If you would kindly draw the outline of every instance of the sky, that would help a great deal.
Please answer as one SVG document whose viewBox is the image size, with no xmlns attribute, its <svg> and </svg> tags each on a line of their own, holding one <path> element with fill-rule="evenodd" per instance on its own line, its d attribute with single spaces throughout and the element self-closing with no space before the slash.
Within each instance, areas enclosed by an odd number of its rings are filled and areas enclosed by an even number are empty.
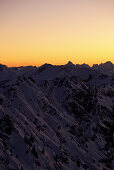
<svg viewBox="0 0 114 170">
<path fill-rule="evenodd" d="M 10 66 L 30 65 L 34 65 L 39 66 L 45 63 L 55 64 L 56 65 L 65 64 L 69 61 L 71 61 L 75 64 L 79 64 L 86 63 L 90 65 L 102 63 L 108 61 L 112 61 L 114 64 L 114 0 L 0 0 L 0 63 Z"/>
</svg>

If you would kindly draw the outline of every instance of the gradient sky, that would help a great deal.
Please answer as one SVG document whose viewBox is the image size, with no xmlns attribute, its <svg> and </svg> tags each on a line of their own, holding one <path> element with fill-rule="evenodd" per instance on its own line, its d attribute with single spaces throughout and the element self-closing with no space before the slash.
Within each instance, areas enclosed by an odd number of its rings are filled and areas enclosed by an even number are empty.
<svg viewBox="0 0 114 170">
<path fill-rule="evenodd" d="M 66 64 L 69 60 L 76 64 L 87 63 L 90 65 L 94 63 L 98 63 L 105 62 L 111 60 L 114 64 L 114 0 L 0 0 L 0 63 L 5 64 L 9 66 L 30 65 L 36 65 L 38 66 L 44 63 L 59 64 Z"/>
</svg>

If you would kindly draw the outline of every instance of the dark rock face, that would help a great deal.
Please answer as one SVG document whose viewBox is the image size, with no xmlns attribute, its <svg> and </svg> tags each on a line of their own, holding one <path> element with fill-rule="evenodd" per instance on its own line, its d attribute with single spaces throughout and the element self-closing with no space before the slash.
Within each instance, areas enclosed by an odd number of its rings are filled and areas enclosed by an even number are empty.
<svg viewBox="0 0 114 170">
<path fill-rule="evenodd" d="M 61 170 L 80 169 L 93 169 L 97 170 L 104 169 L 114 169 L 113 162 L 113 132 L 114 94 L 114 81 L 112 75 L 107 75 L 88 67 L 78 67 L 69 62 L 66 66 L 59 66 L 45 65 L 40 68 L 34 68 L 30 67 L 24 68 L 5 68 L 0 74 L 0 169 L 4 170 L 11 169 L 23 169 L 27 170 L 46 169 L 52 170 L 53 169 Z"/>
</svg>

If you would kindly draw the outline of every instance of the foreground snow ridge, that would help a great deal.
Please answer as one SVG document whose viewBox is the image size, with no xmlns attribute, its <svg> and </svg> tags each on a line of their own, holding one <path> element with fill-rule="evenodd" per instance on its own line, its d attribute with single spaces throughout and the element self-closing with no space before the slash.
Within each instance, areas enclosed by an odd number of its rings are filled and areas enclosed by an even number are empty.
<svg viewBox="0 0 114 170">
<path fill-rule="evenodd" d="M 114 98 L 114 65 L 110 62 L 109 62 L 91 67 L 85 64 L 81 65 L 75 65 L 70 62 L 67 65 L 55 66 L 49 64 L 45 64 L 40 67 L 17 67 L 9 68 L 4 65 L 0 65 L 0 170 L 72 170 L 70 169 L 77 170 L 83 169 L 88 170 L 105 170 L 114 169 L 113 163 L 113 128 Z"/>
</svg>

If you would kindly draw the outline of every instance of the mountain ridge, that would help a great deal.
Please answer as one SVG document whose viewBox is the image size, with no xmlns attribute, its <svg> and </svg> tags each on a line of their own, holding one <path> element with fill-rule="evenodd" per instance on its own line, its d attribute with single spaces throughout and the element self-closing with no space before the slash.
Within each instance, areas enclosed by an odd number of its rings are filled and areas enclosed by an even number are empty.
<svg viewBox="0 0 114 170">
<path fill-rule="evenodd" d="M 100 64 L 93 64 L 92 66 L 90 66 L 88 64 L 84 63 L 83 64 L 75 64 L 72 61 L 68 61 L 67 64 L 64 64 L 64 65 L 79 65 L 79 66 L 83 66 L 84 65 L 84 66 L 86 65 L 90 67 L 93 67 L 94 65 L 96 65 L 96 66 L 110 65 L 110 66 L 114 66 L 114 64 L 111 61 L 106 61 L 105 63 L 100 63 Z M 36 66 L 28 65 L 28 66 L 17 66 L 17 67 L 13 67 L 12 66 L 8 68 L 21 68 L 21 67 L 36 67 Z M 37 67 L 40 67 L 44 65 L 50 65 L 51 66 L 53 64 L 45 63 L 42 65 Z M 0 63 L 0 68 L 1 66 L 6 66 L 6 65 L 4 65 L 4 64 Z M 60 65 L 56 65 L 56 66 L 60 66 Z M 55 66 L 55 65 L 54 66 Z"/>
<path fill-rule="evenodd" d="M 109 170 L 114 168 L 113 163 L 113 128 L 114 98 L 114 81 L 113 72 L 108 72 L 108 74 L 99 70 L 94 69 L 85 65 L 81 66 L 76 66 L 69 62 L 67 65 L 55 66 L 49 64 L 45 64 L 40 67 L 22 67 L 12 68 L 6 67 L 0 65 L 0 141 L 0 169 L 2 170 L 13 169 L 18 170 L 22 169 L 26 170 L 49 169 L 47 170 L 58 169 L 68 170 L 73 169 L 94 169 L 96 170 L 105 169 Z"/>
</svg>

